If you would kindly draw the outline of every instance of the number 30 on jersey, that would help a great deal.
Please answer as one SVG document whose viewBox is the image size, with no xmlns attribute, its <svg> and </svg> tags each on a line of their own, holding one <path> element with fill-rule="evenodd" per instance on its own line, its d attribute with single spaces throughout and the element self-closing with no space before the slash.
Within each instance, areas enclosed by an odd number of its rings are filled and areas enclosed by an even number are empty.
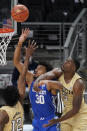
<svg viewBox="0 0 87 131">
<path fill-rule="evenodd" d="M 39 104 L 45 104 L 44 96 L 42 95 L 40 95 L 36 94 L 36 103 Z"/>
</svg>

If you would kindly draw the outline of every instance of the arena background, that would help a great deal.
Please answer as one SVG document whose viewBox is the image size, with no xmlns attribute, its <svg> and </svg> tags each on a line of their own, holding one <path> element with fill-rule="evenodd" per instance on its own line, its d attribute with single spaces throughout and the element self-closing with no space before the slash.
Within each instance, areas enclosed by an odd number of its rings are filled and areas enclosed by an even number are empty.
<svg viewBox="0 0 87 131">
<path fill-rule="evenodd" d="M 15 34 L 12 38 L 12 39 L 8 46 L 7 53 L 6 52 L 7 65 L 3 66 L 0 66 L 0 78 L 2 78 L 11 83 L 12 81 L 12 75 L 14 67 L 13 64 L 13 57 L 14 51 L 18 41 L 18 38 L 21 32 L 21 29 L 24 28 L 29 27 L 31 31 L 29 37 L 29 39 L 34 39 L 37 43 L 39 47 L 36 51 L 34 55 L 34 59 L 36 62 L 41 61 L 46 61 L 50 63 L 53 67 L 60 67 L 64 60 L 70 55 L 77 57 L 80 61 L 81 67 L 80 65 L 79 74 L 85 79 L 85 83 L 87 79 L 87 0 L 18 0 L 11 0 L 5 1 L 7 0 L 1 0 L 0 7 L 0 28 L 4 27 L 3 26 L 3 19 L 12 19 L 12 26 L 15 30 Z M 21 23 L 16 23 L 11 17 L 11 10 L 14 5 L 19 4 L 17 3 L 26 5 L 28 7 L 30 14 L 29 18 L 25 22 Z M 26 131 L 27 131 L 27 127 L 32 121 L 33 114 L 31 113 L 32 111 L 30 104 L 27 97 L 28 96 L 27 91 L 28 93 L 28 89 L 26 89 L 26 96 L 24 102 L 25 118 L 25 122 L 24 120 Z M 87 97 L 85 91 L 84 98 L 85 96 L 85 100 L 87 103 Z M 27 45 L 27 41 L 23 44 Z M 61 109 L 60 105 L 59 106 Z"/>
</svg>

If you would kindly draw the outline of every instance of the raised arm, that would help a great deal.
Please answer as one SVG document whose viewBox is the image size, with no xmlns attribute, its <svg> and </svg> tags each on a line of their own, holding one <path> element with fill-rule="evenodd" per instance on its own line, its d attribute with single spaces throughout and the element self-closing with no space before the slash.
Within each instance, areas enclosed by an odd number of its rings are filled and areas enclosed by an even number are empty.
<svg viewBox="0 0 87 131">
<path fill-rule="evenodd" d="M 17 45 L 14 53 L 14 57 L 13 62 L 15 66 L 21 74 L 23 67 L 23 65 L 20 60 L 21 52 L 21 50 L 23 43 L 27 38 L 29 34 L 30 30 L 28 28 L 24 29 L 26 30 L 22 29 L 22 33 L 20 37 L 19 38 L 18 45 Z"/>
<path fill-rule="evenodd" d="M 30 41 L 29 39 L 28 48 L 26 50 L 26 55 L 25 60 L 23 66 L 22 72 L 20 74 L 18 82 L 18 88 L 20 96 L 21 100 L 20 98 L 21 102 L 22 102 L 24 98 L 25 94 L 25 86 L 26 74 L 28 69 L 28 65 L 30 56 L 32 56 L 33 53 L 36 48 L 37 48 L 36 43 L 35 44 L 30 42 Z"/>
<path fill-rule="evenodd" d="M 14 53 L 14 57 L 13 61 L 15 66 L 21 74 L 22 71 L 23 69 L 23 63 L 21 63 L 20 58 L 22 45 L 25 40 L 26 40 L 28 36 L 30 31 L 29 28 L 24 29 L 26 30 L 22 29 L 22 33 L 20 37 L 19 38 L 18 44 L 16 48 Z M 29 82 L 30 84 L 33 79 L 33 74 L 31 72 L 27 71 L 26 76 L 26 80 L 29 86 Z M 32 41 L 32 43 L 33 43 L 33 42 Z"/>
</svg>

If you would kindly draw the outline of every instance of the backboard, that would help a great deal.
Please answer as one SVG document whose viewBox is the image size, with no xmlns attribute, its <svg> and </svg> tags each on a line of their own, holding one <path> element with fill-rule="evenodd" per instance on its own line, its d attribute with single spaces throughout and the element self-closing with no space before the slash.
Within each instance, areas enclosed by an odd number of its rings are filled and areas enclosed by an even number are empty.
<svg viewBox="0 0 87 131">
<path fill-rule="evenodd" d="M 15 34 L 17 33 L 17 22 L 12 19 L 12 17 L 11 17 L 11 9 L 18 3 L 18 0 L 0 0 L 0 28 L 3 28 L 3 24 L 7 22 L 7 23 L 10 22 L 10 26 L 12 26 L 12 27 L 15 30 Z M 8 21 L 7 21 L 8 20 Z M 10 21 L 9 21 L 10 20 Z"/>
</svg>

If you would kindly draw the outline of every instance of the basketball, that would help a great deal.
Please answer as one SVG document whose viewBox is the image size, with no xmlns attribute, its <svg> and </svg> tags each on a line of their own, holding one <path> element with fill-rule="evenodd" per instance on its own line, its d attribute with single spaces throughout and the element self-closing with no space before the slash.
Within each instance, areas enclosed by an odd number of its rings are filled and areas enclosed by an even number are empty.
<svg viewBox="0 0 87 131">
<path fill-rule="evenodd" d="M 27 7 L 24 5 L 21 4 L 14 6 L 11 11 L 11 15 L 14 20 L 18 22 L 23 22 L 27 20 L 29 16 L 29 11 Z"/>
</svg>

